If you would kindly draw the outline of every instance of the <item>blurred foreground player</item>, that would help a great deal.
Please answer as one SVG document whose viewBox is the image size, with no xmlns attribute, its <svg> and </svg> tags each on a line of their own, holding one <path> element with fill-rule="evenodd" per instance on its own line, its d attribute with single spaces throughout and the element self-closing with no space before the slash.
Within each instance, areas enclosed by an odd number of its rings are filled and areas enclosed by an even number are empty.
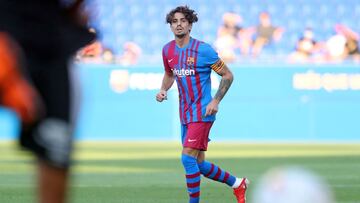
<svg viewBox="0 0 360 203">
<path fill-rule="evenodd" d="M 233 188 L 233 191 L 238 203 L 245 203 L 245 194 L 249 181 L 245 178 L 238 178 L 223 170 L 216 165 L 205 160 L 205 152 L 207 149 L 210 130 L 215 119 L 215 115 L 218 110 L 218 105 L 232 84 L 233 79 L 233 75 L 229 69 L 210 45 L 191 37 L 190 34 L 193 23 L 198 22 L 197 14 L 187 6 L 179 6 L 168 13 L 166 17 L 166 22 L 170 24 L 170 28 L 174 34 L 175 38 L 163 47 L 163 59 L 165 71 L 160 91 L 156 96 L 156 101 L 161 102 L 167 98 L 167 92 L 176 80 L 179 91 L 179 101 L 183 148 L 182 153 L 182 163 L 185 169 L 187 186 L 189 197 L 189 203 L 198 203 L 200 200 L 200 176 L 202 175 L 207 178 L 223 183 Z M 211 92 L 211 80 L 210 76 L 213 69 L 222 78 L 216 95 L 212 99 Z"/>
<path fill-rule="evenodd" d="M 33 152 L 38 158 L 38 201 L 42 203 L 61 203 L 66 202 L 66 195 L 71 154 L 72 148 L 71 123 L 70 119 L 71 115 L 70 85 L 68 65 L 73 54 L 80 48 L 94 40 L 95 36 L 87 31 L 86 19 L 81 11 L 83 1 L 37 0 L 0 0 L 0 104 L 10 107 L 18 114 L 22 122 L 20 141 L 21 146 Z"/>
<path fill-rule="evenodd" d="M 265 174 L 263 174 L 258 183 L 254 189 L 253 196 L 253 201 L 256 203 L 335 203 L 334 197 L 333 193 L 328 184 L 322 177 L 316 174 L 308 169 L 302 167 L 296 166 L 281 166 L 269 169 Z"/>
</svg>

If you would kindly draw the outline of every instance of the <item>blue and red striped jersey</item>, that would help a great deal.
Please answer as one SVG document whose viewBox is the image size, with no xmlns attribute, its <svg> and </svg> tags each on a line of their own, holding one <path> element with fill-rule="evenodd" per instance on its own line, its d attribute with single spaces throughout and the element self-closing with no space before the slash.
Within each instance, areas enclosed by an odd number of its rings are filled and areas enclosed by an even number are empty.
<svg viewBox="0 0 360 203">
<path fill-rule="evenodd" d="M 204 117 L 207 105 L 212 100 L 211 91 L 211 81 L 210 77 L 212 68 L 214 70 L 214 64 L 219 64 L 218 61 L 221 61 L 215 50 L 207 43 L 191 38 L 189 42 L 185 47 L 179 48 L 176 44 L 175 40 L 171 41 L 164 46 L 162 52 L 163 60 L 165 71 L 169 74 L 173 74 L 177 83 L 179 94 L 179 104 L 180 120 L 182 124 L 185 124 L 193 122 L 207 122 L 215 120 L 215 115 Z"/>
</svg>

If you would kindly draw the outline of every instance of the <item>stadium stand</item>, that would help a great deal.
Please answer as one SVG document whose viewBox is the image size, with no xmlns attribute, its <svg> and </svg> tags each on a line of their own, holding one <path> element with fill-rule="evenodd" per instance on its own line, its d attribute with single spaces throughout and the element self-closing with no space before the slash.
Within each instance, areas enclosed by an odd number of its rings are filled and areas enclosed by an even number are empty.
<svg viewBox="0 0 360 203">
<path fill-rule="evenodd" d="M 255 26 L 258 22 L 258 16 L 260 12 L 267 11 L 272 17 L 273 24 L 285 28 L 285 32 L 281 41 L 271 46 L 266 47 L 263 53 L 281 55 L 287 54 L 291 52 L 304 29 L 307 27 L 313 28 L 316 39 L 322 41 L 328 39 L 334 32 L 334 25 L 338 23 L 344 24 L 359 33 L 360 31 L 360 21 L 356 20 L 360 17 L 360 1 L 354 0 L 299 0 L 295 1 L 277 0 L 262 1 L 260 0 L 210 0 L 206 1 L 200 0 L 183 0 L 179 1 L 171 0 L 109 0 L 105 1 L 97 0 L 93 0 L 89 6 L 92 9 L 97 10 L 98 14 L 93 22 L 94 26 L 102 33 L 101 40 L 106 46 L 114 50 L 114 53 L 121 54 L 123 44 L 128 41 L 136 42 L 142 49 L 144 55 L 159 57 L 163 45 L 168 41 L 172 39 L 172 34 L 165 22 L 165 16 L 168 11 L 178 5 L 188 5 L 197 11 L 200 19 L 197 26 L 195 26 L 192 35 L 207 42 L 215 42 L 217 29 L 221 23 L 222 15 L 226 12 L 234 12 L 240 14 L 243 18 L 243 25 L 246 27 Z"/>
</svg>

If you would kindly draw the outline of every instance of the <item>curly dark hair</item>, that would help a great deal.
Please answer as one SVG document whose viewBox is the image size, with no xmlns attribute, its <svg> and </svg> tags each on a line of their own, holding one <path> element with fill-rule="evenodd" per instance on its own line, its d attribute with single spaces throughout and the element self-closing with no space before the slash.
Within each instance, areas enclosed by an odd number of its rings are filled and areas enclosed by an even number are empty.
<svg viewBox="0 0 360 203">
<path fill-rule="evenodd" d="M 193 10 L 191 9 L 186 5 L 184 6 L 179 6 L 169 12 L 166 16 L 166 22 L 170 24 L 172 23 L 172 20 L 175 14 L 176 13 L 180 13 L 184 14 L 185 17 L 188 21 L 191 24 L 198 21 L 197 13 Z"/>
</svg>

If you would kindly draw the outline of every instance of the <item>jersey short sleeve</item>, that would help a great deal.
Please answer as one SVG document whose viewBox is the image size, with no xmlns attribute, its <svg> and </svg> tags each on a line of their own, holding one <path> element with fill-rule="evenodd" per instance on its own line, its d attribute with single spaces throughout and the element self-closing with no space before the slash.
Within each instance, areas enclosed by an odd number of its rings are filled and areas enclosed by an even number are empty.
<svg viewBox="0 0 360 203">
<path fill-rule="evenodd" d="M 205 43 L 204 46 L 205 52 L 203 53 L 206 53 L 206 64 L 210 66 L 211 68 L 212 69 L 219 74 L 220 74 L 220 72 L 223 68 L 225 64 L 224 63 L 220 58 L 218 55 L 218 54 L 210 45 Z"/>
<path fill-rule="evenodd" d="M 208 44 L 206 43 L 204 43 L 203 47 L 206 61 L 205 63 L 210 66 L 214 64 L 220 59 L 217 52 Z"/>
<path fill-rule="evenodd" d="M 171 75 L 173 74 L 170 66 L 168 63 L 166 51 L 167 50 L 166 46 L 165 46 L 162 51 L 162 55 L 163 61 L 164 69 L 167 74 Z"/>
</svg>

